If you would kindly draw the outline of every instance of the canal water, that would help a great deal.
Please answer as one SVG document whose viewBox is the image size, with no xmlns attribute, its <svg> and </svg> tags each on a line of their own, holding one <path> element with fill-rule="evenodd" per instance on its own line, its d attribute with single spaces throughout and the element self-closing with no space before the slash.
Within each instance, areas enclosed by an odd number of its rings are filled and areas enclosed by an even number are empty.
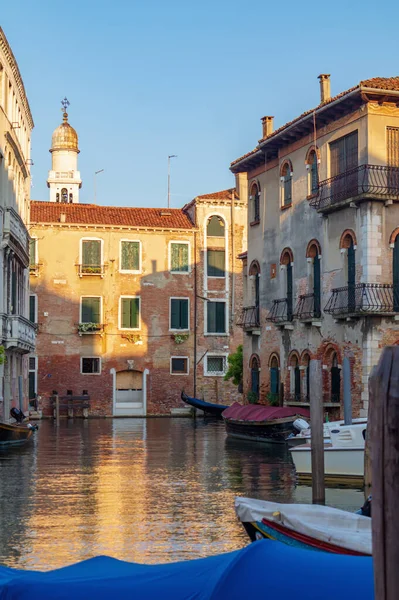
<svg viewBox="0 0 399 600">
<path fill-rule="evenodd" d="M 0 454 L 0 564 L 14 567 L 45 570 L 104 554 L 130 561 L 153 563 L 192 559 L 241 548 L 249 542 L 234 514 L 234 498 L 238 495 L 284 502 L 311 502 L 311 487 L 297 485 L 294 468 L 288 451 L 283 448 L 226 439 L 223 423 L 201 420 L 152 418 L 146 419 L 88 420 L 62 421 L 58 430 L 52 421 L 42 421 L 33 441 L 23 447 Z M 354 511 L 364 502 L 361 490 L 328 489 L 327 504 Z"/>
</svg>

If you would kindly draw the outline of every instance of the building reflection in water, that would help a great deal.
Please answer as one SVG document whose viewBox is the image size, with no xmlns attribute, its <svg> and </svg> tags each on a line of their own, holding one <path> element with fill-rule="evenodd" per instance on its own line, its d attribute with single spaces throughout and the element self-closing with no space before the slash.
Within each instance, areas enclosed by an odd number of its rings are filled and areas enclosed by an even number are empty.
<svg viewBox="0 0 399 600">
<path fill-rule="evenodd" d="M 125 560 L 150 563 L 189 559 L 232 550 L 247 544 L 247 538 L 234 513 L 234 497 L 239 495 L 285 502 L 305 501 L 309 488 L 296 487 L 295 473 L 289 454 L 284 447 L 271 447 L 226 439 L 223 423 L 199 420 L 155 419 L 139 419 L 95 420 L 70 422 L 62 421 L 58 430 L 50 421 L 42 423 L 35 444 L 0 457 L 1 475 L 0 503 L 2 524 L 0 531 L 0 562 L 12 566 L 43 569 L 54 568 L 104 553 Z M 360 505 L 355 496 L 334 490 L 334 503 Z"/>
</svg>

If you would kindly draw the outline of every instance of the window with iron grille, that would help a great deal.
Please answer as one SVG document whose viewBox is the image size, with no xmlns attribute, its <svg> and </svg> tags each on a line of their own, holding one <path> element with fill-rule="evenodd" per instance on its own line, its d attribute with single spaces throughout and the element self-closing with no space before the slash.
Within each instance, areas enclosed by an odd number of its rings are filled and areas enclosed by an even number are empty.
<svg viewBox="0 0 399 600">
<path fill-rule="evenodd" d="M 188 363 L 188 357 L 171 357 L 171 374 L 177 374 L 184 375 L 188 374 L 189 370 Z"/>
<path fill-rule="evenodd" d="M 226 333 L 226 302 L 213 302 L 207 301 L 207 333 L 220 333 L 222 334 Z"/>
<path fill-rule="evenodd" d="M 97 357 L 81 357 L 81 374 L 101 374 L 101 359 Z"/>
<path fill-rule="evenodd" d="M 92 323 L 101 324 L 101 297 L 81 297 L 81 323 Z"/>
<path fill-rule="evenodd" d="M 206 355 L 205 360 L 205 375 L 224 375 L 226 371 L 226 355 L 220 355 L 218 356 L 214 355 Z"/>
<path fill-rule="evenodd" d="M 189 330 L 189 300 L 186 298 L 170 298 L 170 329 L 175 330 Z"/>
<path fill-rule="evenodd" d="M 122 271 L 140 271 L 140 241 L 121 241 L 121 267 L 120 267 Z"/>
<path fill-rule="evenodd" d="M 177 242 L 172 242 L 170 245 L 170 271 L 177 273 L 187 273 L 189 270 L 189 244 L 184 242 L 181 243 Z"/>
</svg>

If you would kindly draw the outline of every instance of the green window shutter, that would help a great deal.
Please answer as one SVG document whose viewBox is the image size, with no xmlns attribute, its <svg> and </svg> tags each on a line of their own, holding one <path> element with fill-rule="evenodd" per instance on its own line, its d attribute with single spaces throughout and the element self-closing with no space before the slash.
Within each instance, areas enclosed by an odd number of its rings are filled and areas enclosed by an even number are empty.
<svg viewBox="0 0 399 600">
<path fill-rule="evenodd" d="M 184 299 L 183 299 L 181 300 L 180 301 L 180 328 L 183 329 L 187 329 L 189 328 L 188 319 L 188 300 Z"/>
<path fill-rule="evenodd" d="M 121 298 L 121 327 L 127 329 L 135 328 L 139 328 L 139 298 Z"/>
<path fill-rule="evenodd" d="M 224 277 L 225 275 L 225 250 L 207 250 L 207 276 Z"/>
<path fill-rule="evenodd" d="M 140 242 L 121 241 L 122 247 L 122 261 L 121 270 L 139 270 L 140 266 Z"/>
<path fill-rule="evenodd" d="M 82 314 L 81 323 L 95 323 L 100 324 L 100 297 L 86 297 L 82 299 Z"/>
<path fill-rule="evenodd" d="M 29 320 L 33 323 L 37 322 L 36 321 L 36 296 L 32 295 L 30 295 L 29 300 Z"/>
<path fill-rule="evenodd" d="M 189 251 L 188 244 L 182 243 L 171 243 L 171 271 L 184 272 L 188 272 L 188 257 Z"/>
<path fill-rule="evenodd" d="M 216 302 L 216 332 L 219 333 L 225 333 L 225 303 L 220 302 Z"/>
<path fill-rule="evenodd" d="M 36 245 L 37 241 L 36 239 L 32 239 L 30 240 L 29 249 L 29 261 L 30 266 L 35 266 L 36 264 Z"/>
<path fill-rule="evenodd" d="M 207 331 L 208 333 L 212 333 L 216 331 L 216 313 L 215 306 L 216 308 L 216 303 L 207 301 Z"/>
<path fill-rule="evenodd" d="M 179 300 L 175 299 L 171 299 L 171 329 L 178 329 L 180 324 Z"/>
<path fill-rule="evenodd" d="M 101 266 L 101 241 L 97 240 L 84 240 L 82 243 L 82 262 L 83 266 Z"/>
</svg>

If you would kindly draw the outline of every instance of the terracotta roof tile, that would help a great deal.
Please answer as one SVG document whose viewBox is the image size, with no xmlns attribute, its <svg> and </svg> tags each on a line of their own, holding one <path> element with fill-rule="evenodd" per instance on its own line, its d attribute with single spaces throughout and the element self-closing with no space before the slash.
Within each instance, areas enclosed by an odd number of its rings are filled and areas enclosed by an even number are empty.
<svg viewBox="0 0 399 600">
<path fill-rule="evenodd" d="M 100 206 L 92 204 L 63 204 L 40 201 L 31 201 L 31 223 L 60 223 L 60 215 L 65 213 L 65 223 L 74 224 L 101 225 L 109 225 L 134 227 L 172 229 L 193 229 L 194 226 L 187 214 L 180 209 L 144 208 L 108 206 Z"/>
<path fill-rule="evenodd" d="M 370 79 L 361 81 L 359 84 L 349 89 L 342 92 L 316 107 L 304 112 L 293 120 L 285 124 L 273 132 L 268 136 L 260 140 L 259 139 L 259 144 L 276 136 L 284 130 L 320 108 L 325 106 L 337 100 L 358 89 L 360 90 L 362 87 L 366 87 L 380 90 L 399 91 L 399 77 L 383 78 L 376 77 Z M 235 160 L 231 163 L 231 167 L 248 157 L 255 154 L 259 151 L 259 145 L 258 147 Z"/>
<path fill-rule="evenodd" d="M 231 198 L 232 193 L 234 190 L 235 198 L 239 198 L 238 194 L 235 189 L 236 188 L 231 188 L 229 189 L 223 190 L 218 192 L 207 194 L 197 196 L 196 198 L 201 199 L 213 199 L 230 200 Z"/>
</svg>

